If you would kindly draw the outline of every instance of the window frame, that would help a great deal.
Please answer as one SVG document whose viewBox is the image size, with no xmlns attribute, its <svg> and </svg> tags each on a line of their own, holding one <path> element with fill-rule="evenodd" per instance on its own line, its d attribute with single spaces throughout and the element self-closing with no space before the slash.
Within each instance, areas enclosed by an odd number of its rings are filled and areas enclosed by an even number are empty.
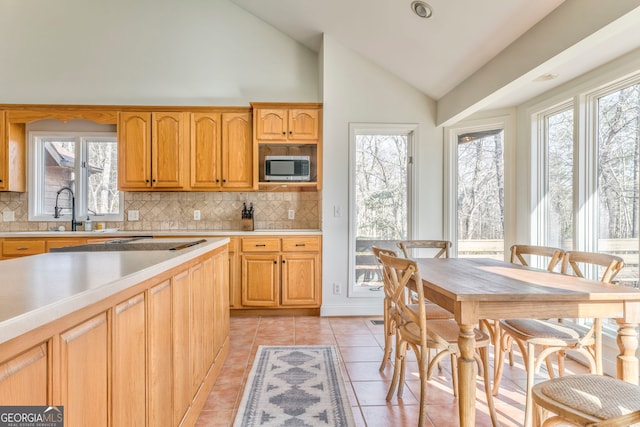
<svg viewBox="0 0 640 427">
<path fill-rule="evenodd" d="M 355 216 L 356 208 L 355 203 L 356 135 L 407 135 L 407 156 L 408 160 L 407 169 L 407 238 L 413 238 L 416 227 L 415 223 L 417 202 L 415 191 L 415 175 L 416 141 L 419 141 L 418 124 L 354 123 L 349 123 L 349 244 L 349 261 L 347 298 L 384 298 L 384 292 L 374 292 L 357 289 L 355 276 L 356 256 L 356 220 Z"/>
<path fill-rule="evenodd" d="M 529 227 L 531 244 L 545 244 L 544 214 L 546 208 L 543 204 L 546 174 L 546 151 L 545 118 L 569 105 L 573 105 L 574 129 L 573 141 L 574 147 L 574 224 L 573 247 L 581 251 L 597 251 L 599 237 L 598 220 L 599 209 L 598 202 L 598 99 L 634 84 L 640 84 L 640 71 L 636 71 L 622 76 L 610 73 L 588 80 L 582 84 L 568 89 L 559 96 L 536 104 L 525 110 L 524 117 L 530 128 L 531 159 L 530 190 L 532 195 L 530 209 L 531 214 Z M 615 376 L 618 349 L 615 332 L 608 328 L 603 328 L 603 368 L 605 373 Z M 640 358 L 640 347 L 636 353 Z"/>
<path fill-rule="evenodd" d="M 69 137 L 75 139 L 75 159 L 74 163 L 75 183 L 74 193 L 76 204 L 76 217 L 80 222 L 89 217 L 96 221 L 124 221 L 124 192 L 119 190 L 120 210 L 117 214 L 102 214 L 98 215 L 90 214 L 87 209 L 87 195 L 88 177 L 83 164 L 86 160 L 87 154 L 87 140 L 91 138 L 91 142 L 102 140 L 118 143 L 116 132 L 90 132 L 68 131 L 51 131 L 35 130 L 28 133 L 29 148 L 28 153 L 29 171 L 28 178 L 28 221 L 67 222 L 72 218 L 71 212 L 64 210 L 58 219 L 52 215 L 43 213 L 44 199 L 44 177 L 45 173 L 44 156 L 44 142 L 41 138 L 50 137 Z"/>
</svg>

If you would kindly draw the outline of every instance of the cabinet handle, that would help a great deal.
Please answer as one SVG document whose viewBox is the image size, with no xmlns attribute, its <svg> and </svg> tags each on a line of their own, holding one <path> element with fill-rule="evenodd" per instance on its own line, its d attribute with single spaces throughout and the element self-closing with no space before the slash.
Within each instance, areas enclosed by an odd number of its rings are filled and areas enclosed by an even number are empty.
<svg viewBox="0 0 640 427">
<path fill-rule="evenodd" d="M 291 131 L 289 131 L 290 136 L 293 132 Z"/>
<path fill-rule="evenodd" d="M 283 265 L 285 262 L 286 264 L 286 260 L 282 260 Z"/>
<path fill-rule="evenodd" d="M 148 183 L 151 181 L 148 179 L 146 179 L 145 182 Z"/>
<path fill-rule="evenodd" d="M 267 245 L 265 244 L 257 244 L 254 246 L 259 247 L 264 247 Z"/>
<path fill-rule="evenodd" d="M 16 250 L 20 251 L 24 251 L 30 249 L 27 247 L 21 247 L 16 249 Z"/>
<path fill-rule="evenodd" d="M 303 247 L 306 245 L 303 243 L 298 243 L 294 246 L 299 247 Z"/>
<path fill-rule="evenodd" d="M 152 182 L 155 183 L 156 181 L 156 179 L 153 179 Z"/>
<path fill-rule="evenodd" d="M 221 181 L 218 179 L 217 178 L 215 182 L 218 183 Z"/>
<path fill-rule="evenodd" d="M 274 261 L 274 264 L 277 264 L 277 261 Z"/>
<path fill-rule="evenodd" d="M 223 179 L 223 183 L 226 183 L 228 181 L 225 179 Z"/>
</svg>

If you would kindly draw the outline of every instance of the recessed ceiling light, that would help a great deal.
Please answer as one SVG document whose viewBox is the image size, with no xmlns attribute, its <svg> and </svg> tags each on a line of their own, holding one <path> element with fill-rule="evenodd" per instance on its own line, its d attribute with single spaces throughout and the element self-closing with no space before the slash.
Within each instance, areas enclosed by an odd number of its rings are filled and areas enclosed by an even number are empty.
<svg viewBox="0 0 640 427">
<path fill-rule="evenodd" d="M 539 82 L 552 80 L 558 77 L 560 75 L 552 73 L 551 73 L 548 73 L 541 75 L 533 80 L 535 82 Z"/>
<path fill-rule="evenodd" d="M 431 7 L 426 3 L 422 1 L 415 1 L 411 3 L 411 8 L 416 15 L 422 18 L 426 19 L 431 17 L 433 12 L 432 11 Z"/>
</svg>

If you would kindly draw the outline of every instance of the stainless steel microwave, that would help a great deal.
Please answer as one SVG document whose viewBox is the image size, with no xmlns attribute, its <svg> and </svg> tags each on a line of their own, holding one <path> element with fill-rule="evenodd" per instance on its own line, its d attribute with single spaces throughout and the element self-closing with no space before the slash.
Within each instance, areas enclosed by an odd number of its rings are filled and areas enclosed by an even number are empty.
<svg viewBox="0 0 640 427">
<path fill-rule="evenodd" d="M 310 181 L 310 156 L 265 156 L 264 173 L 264 177 L 265 181 Z"/>
</svg>

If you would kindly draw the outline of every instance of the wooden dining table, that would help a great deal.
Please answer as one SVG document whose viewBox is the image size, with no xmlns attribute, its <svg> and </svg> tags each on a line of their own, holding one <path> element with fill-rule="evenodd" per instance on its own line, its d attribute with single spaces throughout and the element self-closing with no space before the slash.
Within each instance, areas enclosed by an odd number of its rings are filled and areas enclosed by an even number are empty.
<svg viewBox="0 0 640 427">
<path fill-rule="evenodd" d="M 617 357 L 617 377 L 638 385 L 639 367 L 636 351 L 638 347 L 638 325 L 640 321 L 640 290 L 629 287 L 604 284 L 600 282 L 521 266 L 497 260 L 481 258 L 452 258 L 444 259 L 422 258 L 416 260 L 422 277 L 425 297 L 452 312 L 460 328 L 459 343 L 460 355 L 458 364 L 459 384 L 459 414 L 461 427 L 475 427 L 476 405 L 476 363 L 474 359 L 474 329 L 482 319 L 533 318 L 614 318 L 618 324 L 617 341 L 620 351 Z"/>
</svg>

